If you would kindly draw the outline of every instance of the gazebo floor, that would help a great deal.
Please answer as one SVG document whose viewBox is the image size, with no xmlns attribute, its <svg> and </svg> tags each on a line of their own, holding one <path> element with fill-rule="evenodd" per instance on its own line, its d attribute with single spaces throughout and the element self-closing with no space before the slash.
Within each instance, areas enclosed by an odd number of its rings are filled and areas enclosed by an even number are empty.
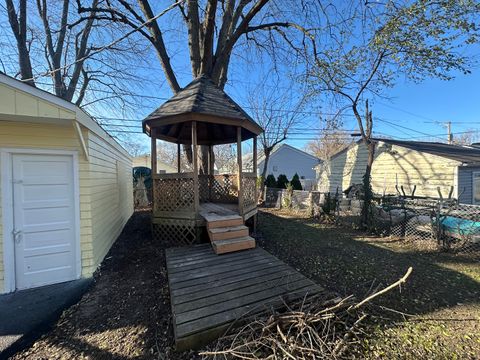
<svg viewBox="0 0 480 360">
<path fill-rule="evenodd" d="M 220 337 L 230 325 L 240 325 L 241 321 L 233 324 L 237 319 L 251 316 L 271 308 L 282 307 L 285 301 L 293 301 L 311 295 L 325 292 L 321 287 L 261 248 L 257 248 L 219 256 L 215 255 L 209 243 L 187 247 L 166 249 L 166 258 L 173 317 L 173 325 L 177 351 L 198 348 Z"/>
</svg>

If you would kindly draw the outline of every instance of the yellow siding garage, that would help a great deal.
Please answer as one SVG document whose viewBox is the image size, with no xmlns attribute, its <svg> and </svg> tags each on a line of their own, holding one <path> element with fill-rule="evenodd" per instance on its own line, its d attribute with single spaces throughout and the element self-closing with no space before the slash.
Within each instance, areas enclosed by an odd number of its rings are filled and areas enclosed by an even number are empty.
<svg viewBox="0 0 480 360">
<path fill-rule="evenodd" d="M 79 108 L 48 93 L 28 86 L 16 80 L 0 74 L 0 293 L 15 291 L 15 253 L 16 249 L 11 232 L 13 207 L 12 185 L 13 173 L 11 161 L 18 154 L 66 154 L 72 156 L 75 161 L 73 168 L 76 175 L 74 204 L 78 211 L 78 221 L 75 225 L 78 232 L 78 264 L 71 264 L 78 267 L 77 276 L 87 277 L 92 275 L 122 230 L 133 211 L 132 182 L 131 173 L 132 159 L 124 149 Z"/>
<path fill-rule="evenodd" d="M 373 191 L 378 194 L 397 194 L 396 185 L 403 186 L 406 193 L 410 194 L 416 185 L 416 196 L 438 197 L 438 187 L 444 196 L 448 195 L 450 188 L 454 186 L 454 194 L 457 194 L 457 170 L 460 162 L 436 155 L 378 141 L 376 147 L 374 161 L 371 174 L 371 182 Z M 367 146 L 360 140 L 326 161 L 320 167 L 317 176 L 319 191 L 335 193 L 338 189 L 340 193 L 353 184 L 362 184 L 368 158 Z"/>
</svg>

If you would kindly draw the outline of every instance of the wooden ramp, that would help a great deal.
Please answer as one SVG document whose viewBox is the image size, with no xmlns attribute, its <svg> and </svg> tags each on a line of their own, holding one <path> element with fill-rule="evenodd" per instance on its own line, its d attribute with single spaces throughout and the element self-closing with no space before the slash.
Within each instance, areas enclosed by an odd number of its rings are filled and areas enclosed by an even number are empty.
<svg viewBox="0 0 480 360">
<path fill-rule="evenodd" d="M 242 217 L 236 212 L 224 206 L 212 203 L 201 203 L 200 215 L 205 219 L 208 233 L 213 248 L 216 254 L 223 254 L 253 248 L 255 247 L 255 239 L 249 236 L 249 229 L 245 225 Z"/>
<path fill-rule="evenodd" d="M 184 248 L 172 248 L 166 250 L 166 257 L 173 318 L 173 326 L 177 350 L 182 350 L 199 348 L 222 335 L 229 326 L 239 318 L 256 314 L 272 307 L 281 307 L 285 301 L 290 301 L 302 298 L 307 294 L 316 294 L 324 291 L 321 287 L 261 248 L 258 248 L 217 256 L 208 243 Z M 241 325 L 238 320 L 235 325 Z"/>
</svg>

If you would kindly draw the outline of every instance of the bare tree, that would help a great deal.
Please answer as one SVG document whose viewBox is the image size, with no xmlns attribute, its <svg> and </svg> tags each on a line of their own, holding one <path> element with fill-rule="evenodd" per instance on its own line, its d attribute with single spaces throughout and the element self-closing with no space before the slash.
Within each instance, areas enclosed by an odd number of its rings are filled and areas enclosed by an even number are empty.
<svg viewBox="0 0 480 360">
<path fill-rule="evenodd" d="M 373 129 L 373 116 L 366 98 L 387 97 L 384 90 L 394 85 L 400 74 L 418 83 L 426 77 L 435 77 L 446 80 L 452 79 L 455 71 L 468 73 L 471 63 L 464 52 L 458 51 L 468 43 L 477 42 L 480 5 L 474 1 L 453 2 L 448 0 L 420 0 L 412 2 L 388 1 L 384 3 L 355 2 L 342 8 L 322 8 L 324 15 L 328 17 L 329 41 L 311 36 L 311 46 L 307 51 L 307 59 L 310 65 L 308 74 L 311 93 L 332 95 L 342 107 L 351 109 L 356 119 L 360 134 L 369 151 L 369 156 L 364 178 L 366 197 L 362 214 L 362 222 L 366 225 L 371 198 L 370 175 L 375 149 L 372 139 Z M 363 102 L 365 106 L 361 115 Z"/>
<path fill-rule="evenodd" d="M 230 0 L 223 2 L 212 0 L 201 2 L 197 0 L 187 0 L 178 3 L 178 15 L 183 23 L 186 34 L 186 41 L 183 48 L 188 50 L 190 61 L 191 73 L 194 78 L 203 75 L 208 75 L 221 89 L 225 86 L 232 54 L 240 39 L 249 35 L 252 39 L 252 34 L 265 31 L 278 33 L 282 38 L 286 37 L 284 29 L 295 27 L 291 22 L 281 20 L 277 7 L 271 7 L 270 12 L 264 10 L 273 0 L 244 0 L 240 1 Z M 148 22 L 146 28 L 138 31 L 150 43 L 155 50 L 170 88 L 175 93 L 181 89 L 174 69 L 170 60 L 170 53 L 174 50 L 168 49 L 168 44 L 165 38 L 165 33 L 169 30 L 166 25 L 155 18 L 154 3 L 148 0 L 114 0 L 106 2 L 98 7 L 85 6 L 84 1 L 77 0 L 79 11 L 88 18 L 94 13 L 96 19 L 123 23 L 132 28 L 136 28 L 141 24 Z M 202 146 L 201 151 L 202 158 L 200 171 L 207 172 L 207 148 Z M 191 146 L 185 145 L 184 149 L 191 162 Z"/>
<path fill-rule="evenodd" d="M 214 147 L 215 163 L 218 171 L 221 172 L 234 173 L 237 169 L 236 170 L 237 164 L 237 157 L 236 152 L 234 148 L 231 144 L 227 144 L 223 145 L 218 145 Z"/>
<path fill-rule="evenodd" d="M 480 134 L 478 130 L 476 129 L 470 129 L 453 135 L 453 143 L 457 145 L 460 145 L 467 146 L 477 142 L 480 140 Z"/>
<path fill-rule="evenodd" d="M 270 156 L 275 147 L 287 139 L 289 131 L 301 119 L 301 109 L 304 104 L 304 95 L 296 93 L 290 88 L 286 88 L 282 92 L 277 83 L 270 86 L 263 82 L 254 91 L 250 91 L 249 102 L 249 106 L 254 117 L 263 128 L 264 130 L 260 137 L 260 151 L 263 156 L 263 168 L 260 174 L 263 183 L 266 178 Z M 263 185 L 260 191 L 260 198 L 263 198 Z"/>
<path fill-rule="evenodd" d="M 125 140 L 121 142 L 123 143 L 123 145 L 127 151 L 128 151 L 131 156 L 135 157 L 146 154 L 148 152 L 148 148 L 143 144 L 137 141 L 133 140 Z"/>
<path fill-rule="evenodd" d="M 18 13 L 14 5 L 13 0 L 5 0 L 8 13 L 8 17 L 11 29 L 15 37 L 18 51 L 18 61 L 20 69 L 20 73 L 21 79 L 26 81 L 29 85 L 36 86 L 33 78 L 32 63 L 31 65 L 29 46 L 27 34 L 27 0 L 19 0 Z"/>
<path fill-rule="evenodd" d="M 92 17 L 83 23 L 83 27 L 75 34 L 74 49 L 74 63 L 72 72 L 69 75 L 64 67 L 62 70 L 62 62 L 66 57 L 65 49 L 69 44 L 66 39 L 68 29 L 75 27 L 68 23 L 68 19 L 70 10 L 70 0 L 63 0 L 59 26 L 58 30 L 53 34 L 51 25 L 47 0 L 37 0 L 37 8 L 42 22 L 45 35 L 45 53 L 54 86 L 56 95 L 68 101 L 72 101 L 76 91 L 78 90 L 78 94 L 76 104 L 79 105 L 83 101 L 90 79 L 89 71 L 84 67 L 85 58 L 92 49 L 88 44 L 94 20 Z M 91 5 L 93 8 L 97 7 L 99 0 L 93 0 Z M 81 76 L 83 76 L 83 81 L 80 89 L 78 86 Z"/>
<path fill-rule="evenodd" d="M 305 150 L 315 156 L 325 161 L 335 154 L 349 146 L 353 141 L 346 130 L 342 130 L 334 119 L 334 121 L 325 121 L 325 127 L 315 139 L 308 142 L 305 147 Z"/>
<path fill-rule="evenodd" d="M 14 35 L 18 57 L 18 73 L 20 78 L 29 84 L 47 89 L 51 86 L 57 96 L 81 106 L 91 106 L 106 99 L 115 101 L 123 106 L 132 105 L 134 84 L 142 78 L 133 72 L 131 63 L 140 61 L 138 54 L 143 52 L 137 41 L 132 40 L 101 51 L 105 42 L 109 43 L 121 27 L 112 23 L 102 27 L 91 15 L 86 20 L 80 17 L 74 2 L 66 0 L 61 1 L 39 0 L 33 1 L 19 0 L 18 11 L 15 7 L 13 0 L 5 0 L 11 30 Z M 90 8 L 96 8 L 100 0 L 90 0 Z M 17 67 L 10 65 L 10 69 L 17 71 Z M 131 64 L 124 65 L 121 60 Z"/>
</svg>

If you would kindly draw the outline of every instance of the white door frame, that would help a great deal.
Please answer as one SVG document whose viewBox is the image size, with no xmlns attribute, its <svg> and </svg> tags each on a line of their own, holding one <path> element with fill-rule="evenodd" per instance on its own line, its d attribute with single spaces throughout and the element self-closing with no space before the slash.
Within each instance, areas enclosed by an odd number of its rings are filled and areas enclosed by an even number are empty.
<svg viewBox="0 0 480 360">
<path fill-rule="evenodd" d="M 73 161 L 73 178 L 74 196 L 75 200 L 74 209 L 75 259 L 75 274 L 77 279 L 81 277 L 81 258 L 80 235 L 80 201 L 78 151 L 54 150 L 31 148 L 0 148 L 1 174 L 0 182 L 2 194 L 1 195 L 1 205 L 3 228 L 3 252 L 4 274 L 4 293 L 16 291 L 15 276 L 13 229 L 14 222 L 13 215 L 13 192 L 12 155 L 16 154 L 35 155 L 57 155 L 72 156 Z"/>
</svg>

